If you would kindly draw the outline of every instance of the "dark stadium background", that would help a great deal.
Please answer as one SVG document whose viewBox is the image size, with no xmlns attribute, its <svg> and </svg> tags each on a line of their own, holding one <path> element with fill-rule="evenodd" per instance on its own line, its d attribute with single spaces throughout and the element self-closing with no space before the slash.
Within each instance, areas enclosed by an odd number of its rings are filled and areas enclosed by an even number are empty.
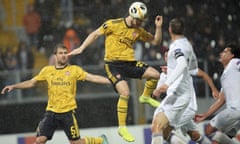
<svg viewBox="0 0 240 144">
<path fill-rule="evenodd" d="M 43 66 L 48 64 L 51 54 L 53 48 L 56 43 L 63 42 L 65 32 L 71 28 L 76 32 L 80 43 L 86 38 L 87 34 L 99 26 L 106 20 L 112 18 L 125 17 L 128 12 L 128 7 L 132 0 L 96 0 L 92 1 L 82 0 L 72 0 L 72 8 L 67 7 L 61 0 L 0 0 L 0 54 L 1 58 L 0 65 L 0 90 L 7 84 L 18 82 L 31 77 L 37 73 Z M 178 17 L 183 18 L 186 23 L 186 35 L 192 42 L 199 61 L 199 67 L 205 70 L 213 79 L 217 87 L 220 88 L 219 79 L 222 69 L 217 60 L 218 54 L 224 47 L 226 43 L 233 41 L 240 45 L 240 0 L 208 0 L 204 1 L 188 0 L 144 0 L 149 9 L 148 18 L 145 25 L 146 29 L 152 32 L 154 31 L 154 17 L 158 14 L 163 15 L 164 20 L 163 31 L 163 40 L 160 46 L 153 47 L 146 44 L 140 43 L 143 49 L 140 59 L 153 66 L 158 69 L 164 62 L 160 55 L 167 47 L 169 43 L 168 27 L 168 23 L 171 18 Z M 37 87 L 30 90 L 15 91 L 7 95 L 0 95 L 0 134 L 31 132 L 35 131 L 39 121 L 42 117 L 45 109 L 47 97 L 45 84 L 40 83 Z M 117 100 L 117 95 L 110 86 L 104 86 L 86 83 L 79 83 L 78 90 L 77 100 L 79 108 L 77 110 L 80 128 L 117 126 L 116 106 Z M 41 17 L 41 26 L 38 37 L 38 43 L 28 48 L 34 57 L 27 62 L 32 63 L 32 67 L 22 70 L 17 60 L 15 67 L 11 68 L 1 63 L 6 51 L 12 49 L 13 55 L 17 54 L 19 43 L 26 40 L 26 34 L 23 27 L 22 20 L 28 3 L 33 3 Z M 131 88 L 131 97 L 128 120 L 128 124 L 133 125 L 147 123 L 151 121 L 152 109 L 147 106 L 138 104 L 137 95 L 142 92 L 143 85 L 142 81 L 129 81 Z M 101 39 L 79 56 L 72 58 L 71 63 L 81 65 L 87 70 L 94 73 L 105 75 L 103 69 L 103 39 Z M 213 100 L 209 89 L 202 80 L 198 78 L 194 78 L 194 82 L 198 98 L 200 103 L 199 106 L 200 111 L 205 110 Z M 74 17 L 71 21 L 64 15 L 70 13 Z"/>
</svg>

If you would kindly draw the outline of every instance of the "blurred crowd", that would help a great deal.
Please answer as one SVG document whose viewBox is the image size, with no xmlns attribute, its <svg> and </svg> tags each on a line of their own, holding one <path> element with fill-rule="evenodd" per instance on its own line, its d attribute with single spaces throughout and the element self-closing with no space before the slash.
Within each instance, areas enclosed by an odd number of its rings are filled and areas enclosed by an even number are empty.
<svg viewBox="0 0 240 144">
<path fill-rule="evenodd" d="M 27 4 L 25 14 L 23 18 L 23 24 L 27 37 L 25 41 L 20 41 L 16 53 L 9 48 L 5 48 L 5 52 L 0 49 L 0 70 L 29 69 L 33 69 L 34 61 L 37 58 L 33 56 L 32 49 L 34 48 L 45 55 L 49 60 L 49 64 L 54 64 L 54 60 L 51 54 L 55 44 L 61 42 L 65 44 L 70 51 L 80 45 L 87 35 L 102 24 L 107 19 L 123 17 L 127 16 L 129 4 L 133 1 L 115 0 L 96 0 L 92 1 L 70 0 L 34 0 L 34 3 Z M 240 44 L 240 29 L 239 25 L 240 21 L 240 1 L 236 0 L 229 1 L 225 0 L 216 1 L 216 0 L 201 1 L 177 0 L 143 0 L 148 7 L 149 15 L 146 21 L 145 26 L 147 30 L 154 32 L 154 17 L 159 14 L 163 16 L 164 20 L 163 31 L 163 40 L 160 46 L 154 47 L 146 43 L 137 42 L 135 45 L 137 59 L 145 61 L 162 61 L 162 55 L 167 48 L 170 42 L 168 32 L 168 21 L 174 17 L 182 17 L 186 23 L 187 28 L 186 35 L 193 44 L 196 53 L 199 59 L 207 62 L 208 70 L 209 75 L 213 77 L 214 80 L 218 80 L 218 76 L 222 69 L 218 62 L 218 54 L 227 42 L 234 41 Z M 98 40 L 95 44 L 91 46 L 79 56 L 76 56 L 71 59 L 71 63 L 81 65 L 96 65 L 103 64 L 104 46 L 104 38 Z"/>
</svg>

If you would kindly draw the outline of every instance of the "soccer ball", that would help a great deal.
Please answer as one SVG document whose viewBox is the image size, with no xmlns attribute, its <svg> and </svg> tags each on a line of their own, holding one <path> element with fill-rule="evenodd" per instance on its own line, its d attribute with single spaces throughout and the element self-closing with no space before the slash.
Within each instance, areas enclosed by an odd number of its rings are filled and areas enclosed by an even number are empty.
<svg viewBox="0 0 240 144">
<path fill-rule="evenodd" d="M 129 15 L 134 18 L 143 20 L 147 14 L 147 8 L 145 4 L 141 2 L 134 2 L 134 4 L 133 2 L 129 8 Z"/>
</svg>

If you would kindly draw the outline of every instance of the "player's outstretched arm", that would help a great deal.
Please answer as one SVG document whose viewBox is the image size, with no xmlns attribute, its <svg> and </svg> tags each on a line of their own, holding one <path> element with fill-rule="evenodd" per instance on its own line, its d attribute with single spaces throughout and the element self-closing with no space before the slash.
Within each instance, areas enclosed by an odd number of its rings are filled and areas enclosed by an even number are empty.
<svg viewBox="0 0 240 144">
<path fill-rule="evenodd" d="M 195 117 L 195 121 L 198 122 L 204 121 L 206 119 L 214 113 L 219 109 L 225 104 L 225 97 L 223 93 L 221 91 L 219 94 L 219 98 L 214 102 L 208 110 L 208 111 L 202 114 L 197 114 Z"/>
<path fill-rule="evenodd" d="M 105 84 L 111 84 L 110 80 L 109 79 L 105 77 L 100 75 L 96 75 L 94 74 L 88 73 L 86 77 L 86 80 L 94 83 Z"/>
<path fill-rule="evenodd" d="M 209 86 L 211 88 L 213 97 L 216 99 L 219 97 L 219 92 L 215 86 L 212 80 L 208 74 L 199 68 L 198 67 L 198 71 L 197 76 L 198 76 L 203 78 L 206 83 L 207 81 L 207 83 Z"/>
<path fill-rule="evenodd" d="M 80 47 L 75 49 L 68 54 L 69 56 L 74 55 L 76 55 L 82 53 L 84 50 L 85 49 L 97 39 L 98 39 L 98 37 L 102 35 L 98 29 L 94 31 L 89 34 L 88 36 L 81 45 Z"/>
<path fill-rule="evenodd" d="M 34 86 L 35 86 L 35 85 L 37 81 L 35 79 L 31 79 L 31 80 L 24 81 L 16 84 L 8 85 L 3 88 L 1 92 L 1 94 L 6 94 L 4 93 L 9 92 L 13 90 L 14 89 L 21 89 L 30 88 Z"/>
</svg>

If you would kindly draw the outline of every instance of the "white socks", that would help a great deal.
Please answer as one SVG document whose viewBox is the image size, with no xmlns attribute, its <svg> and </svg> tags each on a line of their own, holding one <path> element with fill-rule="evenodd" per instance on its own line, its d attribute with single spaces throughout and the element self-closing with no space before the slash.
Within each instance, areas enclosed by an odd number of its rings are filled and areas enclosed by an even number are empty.
<svg viewBox="0 0 240 144">
<path fill-rule="evenodd" d="M 211 144 L 211 141 L 205 136 L 201 136 L 196 142 L 200 144 Z"/>
<path fill-rule="evenodd" d="M 174 134 L 172 134 L 170 141 L 171 144 L 186 144 L 187 142 L 183 140 L 179 137 Z"/>
<path fill-rule="evenodd" d="M 152 134 L 152 140 L 151 144 L 163 144 L 163 138 L 162 134 L 158 133 L 154 133 L 156 134 Z"/>
<path fill-rule="evenodd" d="M 227 136 L 223 133 L 219 131 L 217 131 L 212 138 L 212 140 L 216 141 L 220 144 L 233 144 L 234 143 L 232 139 Z"/>
</svg>

